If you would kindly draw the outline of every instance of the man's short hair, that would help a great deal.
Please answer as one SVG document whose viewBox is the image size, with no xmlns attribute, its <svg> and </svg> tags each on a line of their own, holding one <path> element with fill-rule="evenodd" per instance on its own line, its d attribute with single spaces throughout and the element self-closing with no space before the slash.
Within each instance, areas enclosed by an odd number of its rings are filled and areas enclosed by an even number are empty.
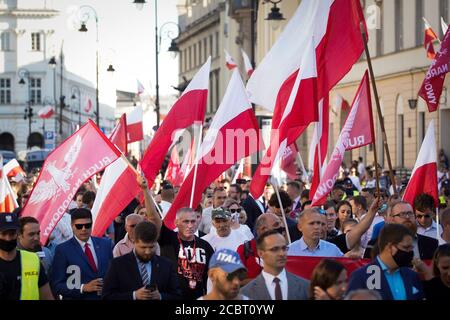
<svg viewBox="0 0 450 320">
<path fill-rule="evenodd" d="M 269 236 L 276 234 L 281 235 L 277 230 L 270 230 L 263 233 L 256 238 L 256 245 L 257 249 L 261 249 L 260 250 L 264 248 L 264 240 Z"/>
<path fill-rule="evenodd" d="M 301 194 L 301 199 L 307 198 L 308 200 L 309 198 L 310 190 L 308 189 L 304 189 Z"/>
<path fill-rule="evenodd" d="M 308 201 L 304 201 L 301 206 L 301 210 L 303 211 L 307 205 L 311 205 L 312 203 L 312 201 L 310 200 L 306 200 Z"/>
<path fill-rule="evenodd" d="M 336 209 L 336 201 L 332 200 L 327 201 L 324 205 L 323 208 L 325 210 L 326 210 L 330 208 L 332 208 Z"/>
<path fill-rule="evenodd" d="M 279 193 L 282 205 L 283 205 L 283 208 L 287 208 L 292 206 L 292 201 L 289 196 L 287 192 L 283 190 L 279 190 Z M 268 202 L 269 206 L 271 206 L 276 208 L 280 208 L 280 206 L 277 195 L 275 192 L 270 198 Z"/>
<path fill-rule="evenodd" d="M 300 191 L 301 190 L 301 186 L 299 182 L 295 181 L 291 181 L 287 183 L 287 186 L 290 186 Z"/>
<path fill-rule="evenodd" d="M 317 207 L 313 207 L 302 210 L 299 214 L 298 219 L 299 223 L 300 221 L 306 214 L 310 213 L 314 213 L 321 214 L 320 211 L 321 210 Z"/>
<path fill-rule="evenodd" d="M 393 244 L 395 245 L 403 241 L 404 237 L 407 236 L 414 237 L 413 233 L 405 226 L 401 224 L 385 224 L 383 228 L 381 229 L 380 234 L 378 238 L 378 242 L 379 252 L 382 252 L 388 244 Z"/>
<path fill-rule="evenodd" d="M 88 204 L 92 202 L 94 202 L 96 194 L 92 191 L 87 191 L 83 193 L 82 201 L 84 204 Z"/>
<path fill-rule="evenodd" d="M 225 188 L 221 187 L 215 187 L 213 191 L 213 195 L 217 193 L 218 192 L 224 192 L 222 191 L 226 192 Z"/>
<path fill-rule="evenodd" d="M 355 196 L 350 200 L 353 200 L 355 204 L 355 205 L 360 206 L 364 209 L 363 210 L 367 211 L 367 201 L 365 197 L 360 195 L 356 196 Z"/>
<path fill-rule="evenodd" d="M 435 202 L 433 197 L 430 195 L 426 193 L 422 193 L 418 195 L 417 195 L 414 200 L 414 210 L 418 210 L 419 211 L 424 212 L 428 210 L 434 210 L 435 206 Z"/>
<path fill-rule="evenodd" d="M 242 188 L 237 184 L 232 184 L 231 183 L 230 188 L 232 187 L 236 188 L 236 192 L 240 194 L 242 194 Z"/>
<path fill-rule="evenodd" d="M 75 220 L 82 219 L 91 219 L 92 222 L 92 215 L 90 210 L 85 208 L 76 208 L 72 210 L 71 211 L 71 220 L 72 224 Z"/>
<path fill-rule="evenodd" d="M 188 207 L 182 207 L 184 208 L 180 208 L 177 212 L 176 215 L 176 219 L 179 219 L 182 214 L 185 213 L 193 213 L 194 211 L 194 210 Z"/>
<path fill-rule="evenodd" d="M 138 223 L 135 228 L 135 239 L 136 243 L 139 240 L 143 242 L 148 243 L 154 242 L 157 240 L 158 234 L 156 226 L 152 223 L 147 221 L 143 221 L 139 223 Z"/>
<path fill-rule="evenodd" d="M 143 221 L 143 217 L 137 214 L 133 213 L 128 215 L 127 215 L 125 219 L 125 223 L 126 223 L 130 220 L 132 219 L 136 219 L 140 221 L 139 222 Z"/>
<path fill-rule="evenodd" d="M 375 290 L 363 289 L 356 289 L 358 290 L 353 290 L 348 293 L 345 297 L 345 300 L 353 300 L 354 297 L 358 295 L 365 295 L 374 296 L 372 297 L 376 300 L 382 300 L 382 298 L 379 292 Z"/>
<path fill-rule="evenodd" d="M 35 218 L 30 216 L 26 216 L 24 217 L 20 217 L 19 220 L 19 225 L 20 225 L 19 229 L 19 233 L 22 234 L 23 234 L 24 229 L 25 225 L 29 224 L 34 223 L 39 225 L 39 221 Z"/>
<path fill-rule="evenodd" d="M 392 199 L 388 204 L 388 212 L 387 210 L 388 216 L 392 217 L 392 212 L 397 205 L 401 204 L 405 204 L 409 205 L 411 204 L 404 200 Z"/>
</svg>

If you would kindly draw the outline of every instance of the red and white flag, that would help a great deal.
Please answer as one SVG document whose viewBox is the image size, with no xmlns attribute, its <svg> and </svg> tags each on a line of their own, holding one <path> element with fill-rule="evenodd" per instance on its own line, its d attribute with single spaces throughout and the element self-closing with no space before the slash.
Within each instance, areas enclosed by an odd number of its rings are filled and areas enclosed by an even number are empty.
<svg viewBox="0 0 450 320">
<path fill-rule="evenodd" d="M 118 149 L 125 155 L 127 155 L 127 129 L 126 114 L 123 114 L 119 120 L 119 121 L 116 126 L 113 130 L 109 137 L 110 141 L 117 146 Z"/>
<path fill-rule="evenodd" d="M 246 72 L 249 78 L 251 76 L 254 70 L 251 62 L 248 56 L 243 49 L 241 49 Z"/>
<path fill-rule="evenodd" d="M 230 70 L 231 70 L 237 67 L 237 65 L 234 60 L 226 49 L 225 51 L 224 49 L 226 62 L 226 67 Z"/>
<path fill-rule="evenodd" d="M 239 163 L 239 164 L 238 168 L 237 168 L 232 181 L 231 183 L 234 184 L 236 183 L 237 179 L 241 179 L 243 177 L 244 167 L 245 158 L 242 158 Z"/>
<path fill-rule="evenodd" d="M 149 187 L 152 185 L 161 167 L 165 157 L 172 144 L 177 138 L 177 133 L 197 123 L 203 123 L 206 109 L 207 98 L 208 92 L 209 76 L 211 61 L 210 56 L 206 63 L 200 69 L 191 81 L 181 96 L 172 107 L 151 141 L 142 158 L 140 164 L 142 171 L 147 179 Z"/>
<path fill-rule="evenodd" d="M 286 148 L 284 153 L 281 158 L 280 167 L 287 175 L 288 179 L 295 180 L 297 177 L 297 168 L 296 161 L 298 150 L 295 142 Z"/>
<path fill-rule="evenodd" d="M 341 109 L 341 112 L 347 112 L 350 108 L 350 106 L 347 100 L 343 98 L 340 94 L 338 94 L 336 95 L 335 104 L 335 112 L 337 109 Z"/>
<path fill-rule="evenodd" d="M 444 37 L 442 41 L 441 46 L 425 76 L 425 78 L 419 91 L 419 96 L 423 98 L 427 104 L 429 112 L 436 111 L 438 107 L 443 88 L 445 77 L 449 70 L 450 54 L 450 36 L 448 31 Z"/>
<path fill-rule="evenodd" d="M 120 156 L 120 152 L 99 129 L 92 120 L 88 120 L 88 122 L 50 153 L 44 163 L 42 170 L 27 202 L 22 211 L 22 216 L 31 216 L 35 218 L 40 222 L 41 238 L 41 243 L 45 244 L 52 231 L 65 212 L 81 185 L 93 175 L 102 170 Z"/>
<path fill-rule="evenodd" d="M 193 150 L 194 146 L 194 140 L 192 140 L 189 148 L 184 158 L 179 172 L 174 183 L 175 186 L 181 186 L 187 175 L 191 169 L 194 161 L 194 154 Z"/>
<path fill-rule="evenodd" d="M 441 19 L 441 26 L 443 35 L 445 35 L 446 34 L 448 29 L 448 25 L 443 18 L 442 16 Z"/>
<path fill-rule="evenodd" d="M 6 163 L 3 169 L 4 173 L 7 177 L 12 179 L 17 182 L 21 181 L 22 179 L 23 181 L 26 176 L 26 174 L 16 159 L 12 159 L 7 163 Z"/>
<path fill-rule="evenodd" d="M 352 106 L 339 136 L 337 142 L 319 185 L 312 200 L 312 206 L 318 206 L 324 204 L 328 195 L 332 189 L 339 173 L 339 169 L 343 160 L 345 151 L 350 150 L 364 146 L 373 142 L 374 136 L 373 119 L 370 92 L 368 77 L 368 72 L 366 71 L 353 101 Z"/>
<path fill-rule="evenodd" d="M 141 106 L 136 106 L 132 111 L 127 114 L 126 119 L 127 127 L 128 143 L 130 143 L 143 140 L 143 110 Z"/>
<path fill-rule="evenodd" d="M 178 152 L 176 147 L 175 145 L 172 149 L 171 156 L 166 170 L 165 177 L 164 179 L 168 181 L 174 186 L 180 186 L 180 184 L 176 185 L 178 176 L 181 174 L 181 170 L 180 165 Z"/>
<path fill-rule="evenodd" d="M 319 107 L 319 121 L 315 123 L 312 141 L 310 151 L 310 165 L 312 164 L 313 173 L 311 186 L 310 191 L 310 199 L 312 199 L 314 194 L 317 189 L 325 168 L 328 148 L 329 128 L 329 108 L 328 97 L 325 97 L 322 104 Z"/>
<path fill-rule="evenodd" d="M 51 117 L 54 113 L 54 109 L 53 106 L 49 105 L 47 105 L 38 111 L 38 116 L 42 119 L 47 119 Z"/>
<path fill-rule="evenodd" d="M 169 210 L 164 219 L 165 225 L 169 228 L 174 229 L 174 222 L 176 213 L 180 208 L 190 206 L 191 192 L 194 191 L 193 196 L 192 207 L 195 208 L 200 202 L 202 197 L 202 193 L 217 177 L 231 166 L 240 160 L 263 148 L 258 126 L 257 121 L 246 93 L 244 85 L 237 69 L 233 73 L 222 101 L 215 115 L 204 139 L 199 149 L 199 153 L 196 157 L 197 177 L 194 184 L 195 165 L 186 178 Z"/>
<path fill-rule="evenodd" d="M 437 150 L 434 125 L 434 121 L 431 120 L 420 150 L 413 170 L 409 181 L 403 196 L 403 200 L 408 201 L 414 208 L 414 200 L 416 196 L 422 193 L 426 193 L 430 195 L 434 198 L 436 207 L 439 204 L 437 170 Z"/>
<path fill-rule="evenodd" d="M 124 209 L 139 193 L 141 190 L 136 180 L 136 173 L 130 166 L 128 162 L 121 157 L 106 168 L 102 177 L 91 212 L 93 217 L 93 226 L 92 235 L 100 237 L 104 235 L 108 227 L 113 221 Z"/>
<path fill-rule="evenodd" d="M 435 57 L 435 52 L 433 44 L 434 41 L 438 40 L 438 38 L 428 21 L 423 17 L 425 33 L 424 38 L 424 46 L 427 53 L 427 57 L 430 59 L 434 59 Z"/>
<path fill-rule="evenodd" d="M 7 175 L 4 170 L 3 163 L 3 159 L 0 154 L 0 213 L 11 213 L 14 209 L 18 208 L 18 204 L 16 200 L 16 197 L 12 189 L 8 180 Z"/>
<path fill-rule="evenodd" d="M 145 89 L 141 82 L 138 79 L 137 82 L 137 95 L 139 96 L 145 92 Z"/>
<path fill-rule="evenodd" d="M 250 189 L 254 198 L 258 198 L 262 194 L 277 154 L 283 154 L 284 150 L 278 150 L 293 143 L 311 122 L 318 121 L 318 108 L 335 84 L 340 81 L 358 60 L 364 49 L 360 28 L 360 22 L 365 26 L 364 17 L 359 1 L 347 0 L 321 1 L 311 0 L 303 0 L 295 13 L 274 45 L 255 70 L 248 82 L 247 87 L 252 102 L 274 112 L 272 126 L 271 145 L 253 177 Z"/>
<path fill-rule="evenodd" d="M 89 98 L 87 98 L 86 105 L 84 109 L 84 110 L 86 113 L 90 113 L 90 112 L 92 109 L 93 103 L 92 105 L 92 100 Z"/>
</svg>

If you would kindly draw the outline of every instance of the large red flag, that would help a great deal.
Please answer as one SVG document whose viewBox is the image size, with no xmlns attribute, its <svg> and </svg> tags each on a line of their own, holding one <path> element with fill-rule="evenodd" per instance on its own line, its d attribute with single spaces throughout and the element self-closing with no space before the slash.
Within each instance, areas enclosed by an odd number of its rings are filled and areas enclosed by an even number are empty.
<svg viewBox="0 0 450 320">
<path fill-rule="evenodd" d="M 436 207 L 439 203 L 438 192 L 437 165 L 437 151 L 433 119 L 431 121 L 424 139 L 413 170 L 409 181 L 403 196 L 403 199 L 411 204 L 411 206 L 414 206 L 414 200 L 416 196 L 422 193 L 426 193 L 434 197 Z"/>
<path fill-rule="evenodd" d="M 445 77 L 449 70 L 450 54 L 450 36 L 448 30 L 441 44 L 440 48 L 427 72 L 423 83 L 419 91 L 419 96 L 423 98 L 427 104 L 428 108 L 430 112 L 436 111 L 439 105 L 439 102 L 443 87 Z"/>
<path fill-rule="evenodd" d="M 345 151 L 364 146 L 373 142 L 374 136 L 373 120 L 368 74 L 366 70 L 355 97 L 349 114 L 346 120 L 339 136 L 335 147 L 319 185 L 314 195 L 312 202 L 312 206 L 317 206 L 323 204 L 326 200 L 327 196 L 332 189 L 339 173 L 339 168 L 342 163 Z"/>
<path fill-rule="evenodd" d="M 165 180 L 169 181 L 173 186 L 180 186 L 180 184 L 175 184 L 181 179 L 177 179 L 181 173 L 181 169 L 180 167 L 178 151 L 176 146 L 174 146 L 172 150 L 170 159 L 167 167 L 165 176 Z"/>
<path fill-rule="evenodd" d="M 294 180 L 297 178 L 297 168 L 296 161 L 298 150 L 295 142 L 286 148 L 284 153 L 281 158 L 280 167 L 287 175 L 289 179 Z"/>
<path fill-rule="evenodd" d="M 147 179 L 149 186 L 151 186 L 161 167 L 165 157 L 176 136 L 177 132 L 191 126 L 196 122 L 203 123 L 206 107 L 211 59 L 209 58 L 206 62 L 193 78 L 186 89 L 181 96 L 172 107 L 146 150 L 142 159 L 140 165 L 144 174 Z"/>
<path fill-rule="evenodd" d="M 123 114 L 120 119 L 118 123 L 109 137 L 110 141 L 118 147 L 120 151 L 126 155 L 127 155 L 127 129 L 126 114 Z"/>
<path fill-rule="evenodd" d="M 40 222 L 41 234 L 41 243 L 45 244 L 49 236 L 56 225 L 65 212 L 81 185 L 93 175 L 102 170 L 120 156 L 120 152 L 98 128 L 90 119 L 88 122 L 50 153 L 44 163 L 42 170 L 27 202 L 22 211 L 22 216 L 31 216 L 35 218 Z"/>
<path fill-rule="evenodd" d="M 253 73 L 247 85 L 251 101 L 274 112 L 272 130 L 271 145 L 253 177 L 250 190 L 254 198 L 258 198 L 262 193 L 266 182 L 271 173 L 271 168 L 278 154 L 283 153 L 280 147 L 287 146 L 294 142 L 310 123 L 318 120 L 318 104 L 323 101 L 335 84 L 342 79 L 360 57 L 364 49 L 360 28 L 360 22 L 365 26 L 364 18 L 359 1 L 349 0 L 320 1 L 312 0 L 303 0 L 295 13 L 274 45 Z"/>
<path fill-rule="evenodd" d="M 239 71 L 235 68 L 222 101 L 216 113 L 204 139 L 199 149 L 194 166 L 190 171 L 163 221 L 167 227 L 172 229 L 175 227 L 174 222 L 176 213 L 179 208 L 190 206 L 191 193 L 193 189 L 194 191 L 192 206 L 194 209 L 200 202 L 202 197 L 202 193 L 218 176 L 241 159 L 263 148 L 256 118 L 252 109 L 251 103 L 248 100 L 244 85 L 239 75 Z M 197 169 L 197 177 L 194 185 L 194 174 Z"/>
<path fill-rule="evenodd" d="M 4 170 L 3 163 L 3 159 L 0 154 L 0 212 L 7 212 L 7 213 L 11 212 L 19 206 L 16 200 L 16 197 L 12 189 L 8 180 L 7 175 Z"/>
<path fill-rule="evenodd" d="M 434 41 L 438 40 L 438 38 L 428 21 L 423 17 L 425 33 L 424 38 L 424 46 L 427 53 L 427 57 L 432 60 L 435 58 L 435 53 L 434 49 L 433 44 Z"/>
<path fill-rule="evenodd" d="M 128 143 L 130 143 L 143 140 L 143 110 L 141 106 L 136 106 L 131 112 L 127 114 L 126 118 L 127 128 L 127 137 Z"/>
</svg>

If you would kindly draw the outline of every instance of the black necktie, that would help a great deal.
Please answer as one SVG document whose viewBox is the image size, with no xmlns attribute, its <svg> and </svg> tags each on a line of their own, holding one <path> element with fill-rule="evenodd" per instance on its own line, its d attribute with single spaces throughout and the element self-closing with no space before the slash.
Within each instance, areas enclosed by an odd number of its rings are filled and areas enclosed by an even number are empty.
<svg viewBox="0 0 450 320">
<path fill-rule="evenodd" d="M 275 277 L 273 281 L 275 284 L 275 300 L 283 300 L 282 295 L 282 293 L 280 283 L 280 279 L 276 277 Z"/>
</svg>

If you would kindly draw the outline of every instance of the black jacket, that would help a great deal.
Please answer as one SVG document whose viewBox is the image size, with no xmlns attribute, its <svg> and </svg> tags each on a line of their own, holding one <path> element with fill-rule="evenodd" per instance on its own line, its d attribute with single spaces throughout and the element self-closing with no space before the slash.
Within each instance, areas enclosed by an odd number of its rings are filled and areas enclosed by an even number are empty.
<svg viewBox="0 0 450 320">
<path fill-rule="evenodd" d="M 256 220 L 263 213 L 260 208 L 256 202 L 259 200 L 255 200 L 250 194 L 242 203 L 242 207 L 243 207 L 247 215 L 247 219 L 246 223 L 252 232 L 253 232 Z"/>
<path fill-rule="evenodd" d="M 133 300 L 133 291 L 140 289 L 144 286 L 142 281 L 141 276 L 134 252 L 130 253 L 112 260 L 104 280 L 102 299 L 109 300 Z M 172 300 L 181 298 L 181 294 L 174 264 L 169 259 L 155 255 L 150 262 L 152 266 L 150 284 L 156 284 L 163 300 Z"/>
</svg>

